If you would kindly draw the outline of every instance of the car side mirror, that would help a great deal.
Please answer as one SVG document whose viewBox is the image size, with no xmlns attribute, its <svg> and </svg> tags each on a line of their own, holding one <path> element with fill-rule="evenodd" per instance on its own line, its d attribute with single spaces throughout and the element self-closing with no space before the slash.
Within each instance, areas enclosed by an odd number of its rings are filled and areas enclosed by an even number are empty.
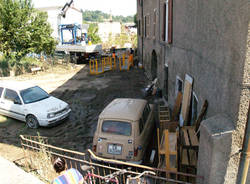
<svg viewBox="0 0 250 184">
<path fill-rule="evenodd" d="M 14 104 L 21 105 L 21 104 L 20 100 L 15 99 L 14 102 Z"/>
</svg>

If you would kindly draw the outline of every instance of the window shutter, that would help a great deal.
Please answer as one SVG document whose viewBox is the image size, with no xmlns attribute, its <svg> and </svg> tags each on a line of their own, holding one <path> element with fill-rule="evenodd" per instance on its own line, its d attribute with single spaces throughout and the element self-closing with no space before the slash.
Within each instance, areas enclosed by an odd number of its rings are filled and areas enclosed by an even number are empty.
<svg viewBox="0 0 250 184">
<path fill-rule="evenodd" d="M 166 34 L 165 36 L 166 30 L 166 3 L 164 3 L 163 10 L 163 20 L 162 35 L 162 40 L 165 41 L 166 39 Z"/>
</svg>

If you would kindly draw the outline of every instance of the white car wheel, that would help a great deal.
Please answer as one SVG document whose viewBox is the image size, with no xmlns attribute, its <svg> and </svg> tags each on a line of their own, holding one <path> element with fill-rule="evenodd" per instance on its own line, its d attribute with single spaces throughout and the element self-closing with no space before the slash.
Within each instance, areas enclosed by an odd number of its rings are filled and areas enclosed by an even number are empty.
<svg viewBox="0 0 250 184">
<path fill-rule="evenodd" d="M 28 126 L 29 127 L 34 129 L 39 127 L 39 124 L 37 118 L 33 115 L 28 115 L 26 119 L 26 122 Z"/>
</svg>

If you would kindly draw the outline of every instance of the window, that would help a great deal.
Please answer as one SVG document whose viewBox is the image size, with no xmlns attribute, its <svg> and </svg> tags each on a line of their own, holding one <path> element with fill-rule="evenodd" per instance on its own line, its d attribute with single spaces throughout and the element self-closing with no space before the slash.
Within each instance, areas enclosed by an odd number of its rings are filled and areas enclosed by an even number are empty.
<svg viewBox="0 0 250 184">
<path fill-rule="evenodd" d="M 147 35 L 147 16 L 144 16 L 144 37 L 148 36 Z"/>
<path fill-rule="evenodd" d="M 147 104 L 144 109 L 143 112 L 143 118 L 145 124 L 147 120 L 150 112 L 150 108 L 149 104 Z"/>
<path fill-rule="evenodd" d="M 151 110 L 149 104 L 146 104 L 146 105 L 143 111 L 142 118 L 140 118 L 139 124 L 139 128 L 141 134 L 142 132 L 144 127 L 148 119 L 148 117 L 150 113 Z"/>
<path fill-rule="evenodd" d="M 144 0 L 138 0 L 138 3 L 141 7 L 142 5 L 142 1 Z"/>
<path fill-rule="evenodd" d="M 147 15 L 147 29 L 146 36 L 149 37 L 150 35 L 150 15 Z"/>
<path fill-rule="evenodd" d="M 195 93 L 196 92 L 193 92 L 192 99 L 192 107 L 191 111 L 192 109 L 191 120 L 191 124 L 192 126 L 195 122 L 196 121 L 198 112 L 197 111 L 198 103 L 198 99 Z"/>
<path fill-rule="evenodd" d="M 154 9 L 154 13 L 153 22 L 153 35 L 154 39 L 156 35 L 156 23 L 157 15 L 157 11 L 158 10 Z"/>
<path fill-rule="evenodd" d="M 140 133 L 142 133 L 144 126 L 144 122 L 142 118 L 140 118 L 139 123 L 139 129 Z"/>
<path fill-rule="evenodd" d="M 163 11 L 163 21 L 162 36 L 162 40 L 167 42 L 168 43 L 172 43 L 172 11 L 173 1 L 171 0 L 166 0 L 165 4 L 164 2 Z"/>
<path fill-rule="evenodd" d="M 13 102 L 16 101 L 20 103 L 21 103 L 21 101 L 16 91 L 8 89 L 6 89 L 4 97 L 5 99 Z"/>
<path fill-rule="evenodd" d="M 132 128 L 131 123 L 127 122 L 115 121 L 109 120 L 105 120 L 104 122 L 103 120 L 102 127 L 102 132 L 114 134 L 121 135 L 130 136 L 132 131 Z"/>
<path fill-rule="evenodd" d="M 141 33 L 141 20 L 139 18 L 138 23 L 138 34 L 140 37 Z"/>
<path fill-rule="evenodd" d="M 1 99 L 3 89 L 4 88 L 0 87 L 0 97 Z"/>
<path fill-rule="evenodd" d="M 178 75 L 176 78 L 176 83 L 175 96 L 177 97 L 178 92 L 182 92 L 183 94 L 183 80 L 181 80 L 181 79 Z"/>
<path fill-rule="evenodd" d="M 164 81 L 165 89 L 165 96 L 164 96 L 167 101 L 168 99 L 168 67 L 166 64 L 164 68 L 165 74 L 165 83 Z"/>
</svg>

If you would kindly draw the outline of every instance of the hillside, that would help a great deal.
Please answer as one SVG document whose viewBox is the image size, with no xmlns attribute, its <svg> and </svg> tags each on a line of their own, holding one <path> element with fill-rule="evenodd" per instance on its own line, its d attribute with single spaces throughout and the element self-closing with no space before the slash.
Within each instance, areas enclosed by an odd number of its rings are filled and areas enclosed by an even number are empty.
<svg viewBox="0 0 250 184">
<path fill-rule="evenodd" d="M 85 22 L 104 22 L 108 20 L 110 20 L 110 14 L 105 13 L 101 11 L 95 10 L 97 11 L 91 11 L 87 10 L 82 12 L 83 20 Z M 113 16 L 112 14 L 112 20 L 116 22 L 126 23 L 129 22 L 134 22 L 134 16 L 126 16 L 128 17 L 120 16 Z"/>
</svg>

